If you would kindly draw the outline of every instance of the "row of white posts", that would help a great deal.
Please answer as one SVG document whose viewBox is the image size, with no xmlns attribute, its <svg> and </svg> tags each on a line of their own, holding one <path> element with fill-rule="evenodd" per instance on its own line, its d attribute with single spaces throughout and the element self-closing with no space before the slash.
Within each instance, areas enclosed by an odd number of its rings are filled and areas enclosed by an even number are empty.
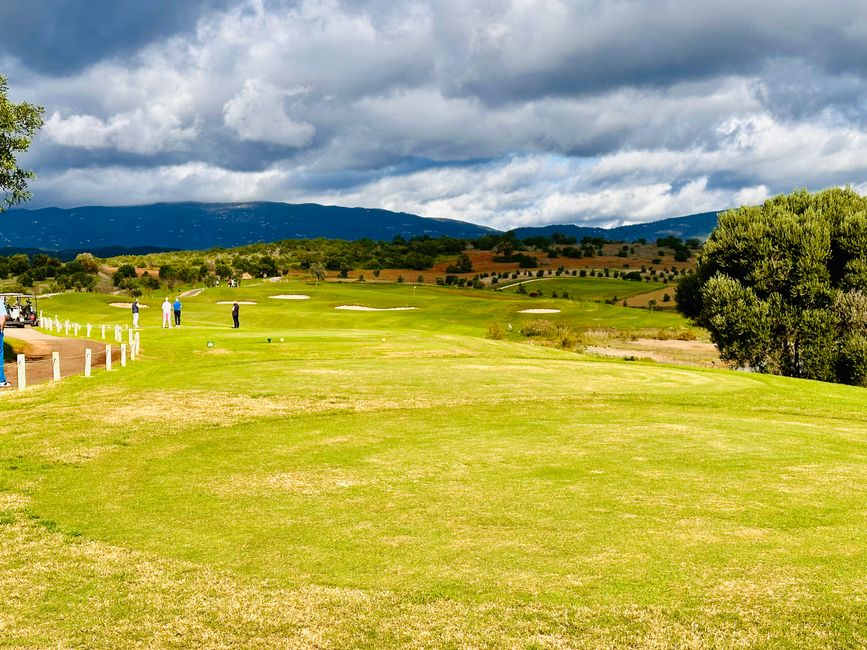
<svg viewBox="0 0 867 650">
<path fill-rule="evenodd" d="M 120 365 L 124 368 L 127 364 L 127 356 L 132 361 L 136 360 L 140 352 L 140 333 L 127 326 L 128 339 L 129 343 L 123 343 L 122 328 L 119 324 L 114 329 L 115 341 L 120 343 Z M 67 334 L 72 330 L 77 336 L 81 326 L 77 323 L 71 323 L 68 319 L 62 323 L 57 316 L 44 318 L 40 310 L 40 324 L 49 331 Z M 17 354 L 17 365 L 18 390 L 26 390 L 26 358 L 24 354 Z M 61 380 L 61 358 L 59 352 L 55 351 L 52 354 L 52 378 L 55 382 Z M 86 347 L 84 357 L 84 377 L 91 377 L 92 359 L 92 349 Z M 105 347 L 105 365 L 106 371 L 112 371 L 112 345 L 108 343 Z M 100 325 L 102 339 L 106 340 L 106 324 Z M 87 337 L 90 337 L 92 330 L 92 324 L 86 324 Z"/>
</svg>

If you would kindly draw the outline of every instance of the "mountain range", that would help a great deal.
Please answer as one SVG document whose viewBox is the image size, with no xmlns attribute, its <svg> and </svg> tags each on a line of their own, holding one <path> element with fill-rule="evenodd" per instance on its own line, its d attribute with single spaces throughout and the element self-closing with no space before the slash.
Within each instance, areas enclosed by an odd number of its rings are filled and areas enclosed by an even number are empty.
<svg viewBox="0 0 867 650">
<path fill-rule="evenodd" d="M 0 250 L 15 251 L 34 249 L 45 251 L 63 251 L 65 257 L 84 251 L 104 256 L 109 250 L 113 254 L 167 250 L 205 249 L 300 238 L 316 238 L 392 240 L 396 236 L 407 238 L 421 236 L 475 239 L 486 234 L 501 234 L 498 230 L 458 220 L 430 218 L 378 209 L 267 202 L 237 203 L 187 203 L 162 203 L 134 206 L 90 206 L 71 208 L 13 209 L 0 216 Z M 519 239 L 558 232 L 580 238 L 588 236 L 627 241 L 643 238 L 649 240 L 668 235 L 705 238 L 716 224 L 716 213 L 711 212 L 648 223 L 605 229 L 564 224 L 518 229 L 514 231 Z"/>
</svg>

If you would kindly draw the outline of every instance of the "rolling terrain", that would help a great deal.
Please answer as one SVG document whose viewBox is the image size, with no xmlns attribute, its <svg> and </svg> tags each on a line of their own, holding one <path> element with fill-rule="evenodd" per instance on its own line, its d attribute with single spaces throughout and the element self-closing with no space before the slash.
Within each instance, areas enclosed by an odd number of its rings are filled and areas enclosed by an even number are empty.
<svg viewBox="0 0 867 650">
<path fill-rule="evenodd" d="M 0 234 L 0 245 L 8 252 L 55 251 L 64 259 L 71 259 L 79 252 L 89 252 L 101 257 L 125 253 L 138 254 L 152 251 L 205 249 L 287 239 L 337 238 L 350 240 L 365 239 L 391 241 L 397 236 L 408 238 L 425 236 L 476 239 L 487 234 L 502 234 L 499 230 L 455 220 L 429 218 L 377 209 L 265 202 L 228 204 L 194 203 L 165 203 L 136 206 L 86 206 L 73 208 L 13 209 L 4 215 L 4 226 Z M 568 224 L 515 229 L 519 239 L 558 232 L 580 239 L 587 236 L 613 240 L 633 241 L 640 238 L 650 241 L 670 235 L 688 238 L 706 238 L 717 222 L 714 212 L 610 229 L 592 228 Z"/>
<path fill-rule="evenodd" d="M 568 300 L 407 284 L 276 282 L 247 283 L 239 289 L 211 288 L 184 300 L 184 326 L 170 331 L 158 328 L 160 294 L 144 296 L 142 359 L 122 370 L 0 395 L 7 425 L 0 434 L 0 620 L 3 641 L 14 646 L 381 647 L 855 647 L 867 643 L 863 569 L 867 544 L 867 397 L 863 389 L 737 372 L 598 358 L 549 347 L 519 333 L 539 316 L 524 309 L 558 309 L 544 318 L 579 329 L 690 331 L 681 316 L 605 304 L 617 282 L 601 278 L 559 278 L 550 282 L 580 299 Z M 78 322 L 127 323 L 128 312 L 108 304 L 117 298 L 93 294 L 65 294 L 45 299 L 43 309 Z M 500 341 L 484 337 L 494 322 L 514 327 Z M 229 329 L 232 300 L 242 300 L 240 330 Z"/>
</svg>

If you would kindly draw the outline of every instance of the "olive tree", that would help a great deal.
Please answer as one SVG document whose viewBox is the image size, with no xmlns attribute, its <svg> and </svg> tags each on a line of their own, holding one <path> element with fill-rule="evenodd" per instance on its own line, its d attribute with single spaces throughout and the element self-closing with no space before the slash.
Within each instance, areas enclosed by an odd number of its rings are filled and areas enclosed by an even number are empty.
<svg viewBox="0 0 867 650">
<path fill-rule="evenodd" d="M 812 194 L 804 190 L 771 199 L 760 206 L 743 207 L 720 214 L 719 222 L 700 255 L 695 271 L 683 278 L 677 288 L 678 310 L 708 330 L 723 360 L 763 372 L 818 380 L 867 385 L 867 246 L 867 199 L 850 189 L 835 188 Z"/>
<path fill-rule="evenodd" d="M 43 107 L 25 103 L 15 104 L 7 99 L 8 86 L 6 76 L 0 75 L 0 212 L 31 197 L 26 184 L 34 175 L 32 171 L 21 169 L 15 156 L 27 150 L 35 133 L 43 124 L 42 116 L 44 111 Z"/>
</svg>

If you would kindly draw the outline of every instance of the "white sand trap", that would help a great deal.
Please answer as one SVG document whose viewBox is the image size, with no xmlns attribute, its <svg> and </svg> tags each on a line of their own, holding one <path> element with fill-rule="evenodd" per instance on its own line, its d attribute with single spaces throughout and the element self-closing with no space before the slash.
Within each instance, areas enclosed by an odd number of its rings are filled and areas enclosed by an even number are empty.
<svg viewBox="0 0 867 650">
<path fill-rule="evenodd" d="M 545 314 L 560 313 L 561 310 L 557 309 L 546 309 L 543 308 L 539 309 L 528 309 L 520 310 L 519 313 L 536 314 Z"/>
<path fill-rule="evenodd" d="M 419 309 L 416 307 L 404 307 L 382 308 L 378 308 L 355 305 L 341 305 L 335 307 L 336 310 L 359 311 L 401 311 L 414 310 Z"/>
<path fill-rule="evenodd" d="M 280 295 L 268 296 L 272 299 L 289 300 L 305 300 L 310 299 L 310 295 L 298 294 L 282 294 Z"/>
<path fill-rule="evenodd" d="M 240 305 L 253 305 L 258 304 L 254 301 L 245 301 L 241 300 L 237 301 L 230 301 L 226 300 L 227 301 L 217 301 L 216 304 L 224 305 L 229 304 L 233 304 L 236 302 Z"/>
<path fill-rule="evenodd" d="M 113 302 L 108 304 L 113 307 L 120 308 L 130 309 L 132 307 L 132 303 L 126 302 Z M 143 303 L 139 303 L 139 307 L 143 309 L 145 308 L 149 308 L 149 306 Z"/>
</svg>

